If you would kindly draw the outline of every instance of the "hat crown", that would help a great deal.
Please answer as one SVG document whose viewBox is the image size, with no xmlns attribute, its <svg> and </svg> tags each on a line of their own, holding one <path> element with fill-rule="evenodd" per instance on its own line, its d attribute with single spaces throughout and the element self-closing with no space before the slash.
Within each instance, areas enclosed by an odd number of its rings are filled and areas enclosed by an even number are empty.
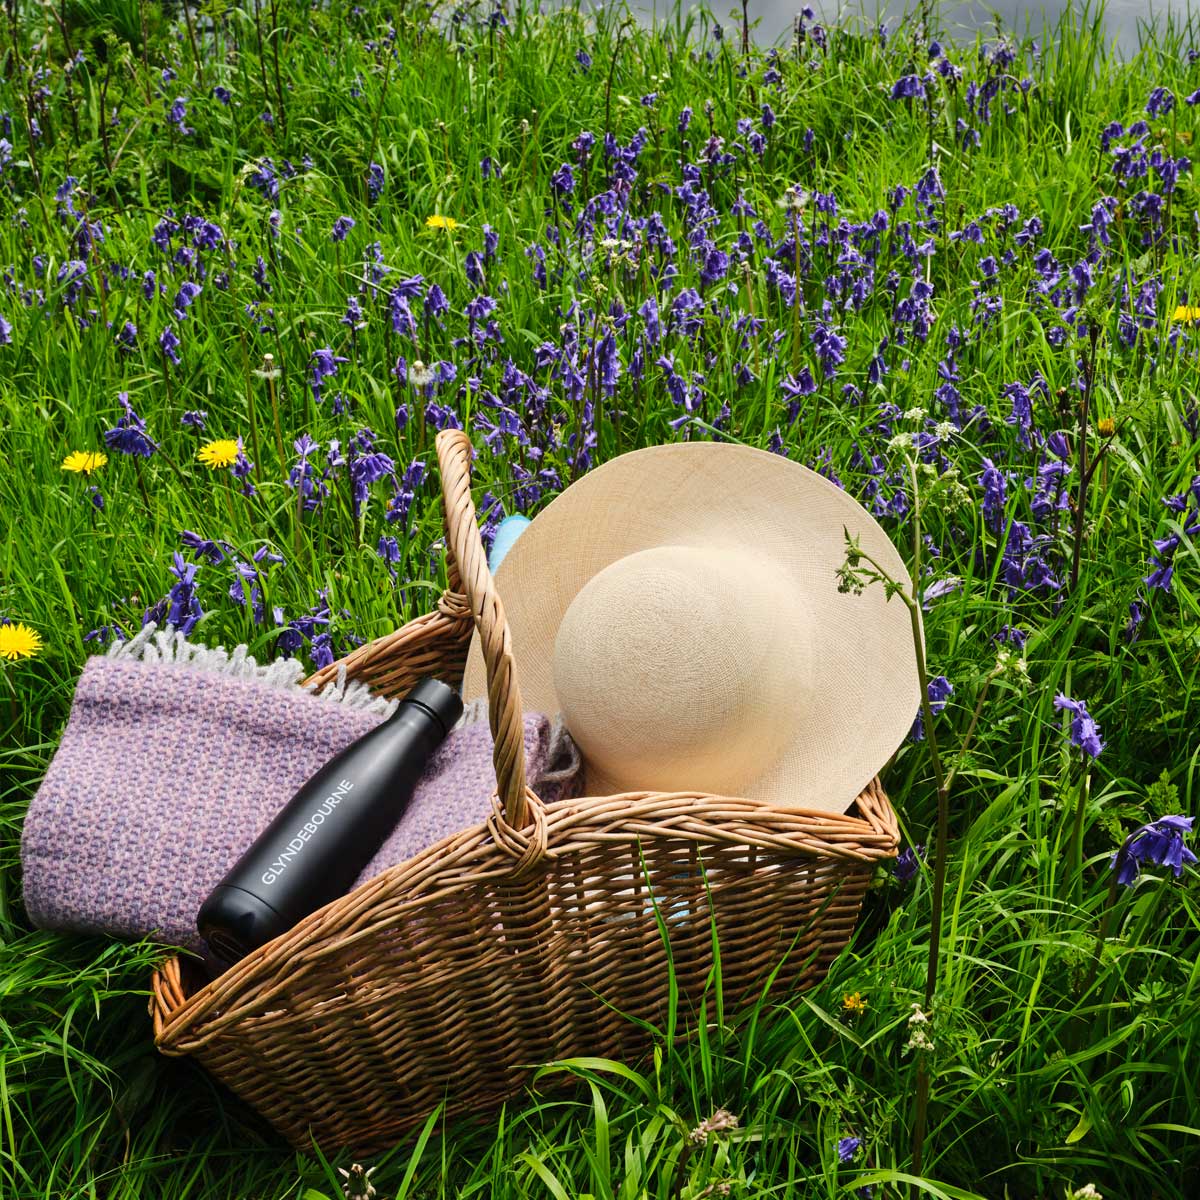
<svg viewBox="0 0 1200 1200">
<path fill-rule="evenodd" d="M 811 702 L 810 639 L 814 631 L 796 617 L 801 600 L 769 560 L 738 547 L 666 545 L 644 550 L 613 561 L 584 584 L 563 615 L 554 645 L 554 684 L 566 723 L 588 763 L 590 774 L 612 790 L 697 790 L 738 794 L 792 742 Z"/>
</svg>

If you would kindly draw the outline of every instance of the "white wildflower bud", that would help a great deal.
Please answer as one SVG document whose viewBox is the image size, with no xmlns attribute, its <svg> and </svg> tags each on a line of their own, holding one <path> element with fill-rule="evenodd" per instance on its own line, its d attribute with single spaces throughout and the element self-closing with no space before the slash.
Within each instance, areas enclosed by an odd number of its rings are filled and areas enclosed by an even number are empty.
<svg viewBox="0 0 1200 1200">
<path fill-rule="evenodd" d="M 904 420 L 909 421 L 919 421 L 923 419 L 925 415 L 925 411 L 922 407 L 918 406 L 905 411 L 902 415 Z"/>
<path fill-rule="evenodd" d="M 1089 1183 L 1071 1192 L 1071 1200 L 1103 1200 L 1103 1196 L 1097 1189 L 1094 1184 Z"/>
<path fill-rule="evenodd" d="M 689 1133 L 689 1140 L 696 1144 L 704 1144 L 710 1134 L 726 1132 L 738 1128 L 739 1120 L 737 1116 L 723 1109 L 718 1109 L 710 1117 L 703 1121 Z"/>
<path fill-rule="evenodd" d="M 951 421 L 944 421 L 937 424 L 934 431 L 936 436 L 941 440 L 947 440 L 953 437 L 958 431 Z"/>
<path fill-rule="evenodd" d="M 995 668 L 996 676 L 1006 676 L 1021 682 L 1029 682 L 1029 677 L 1027 660 L 1023 657 L 1018 657 L 1013 651 L 1006 647 L 1001 647 L 997 654 Z"/>
<path fill-rule="evenodd" d="M 934 1044 L 923 1027 L 917 1026 L 912 1032 L 904 1048 L 905 1051 L 912 1051 L 920 1053 L 930 1053 L 935 1049 Z"/>
<path fill-rule="evenodd" d="M 914 435 L 909 432 L 894 434 L 887 444 L 889 450 L 906 450 L 914 448 Z"/>
</svg>

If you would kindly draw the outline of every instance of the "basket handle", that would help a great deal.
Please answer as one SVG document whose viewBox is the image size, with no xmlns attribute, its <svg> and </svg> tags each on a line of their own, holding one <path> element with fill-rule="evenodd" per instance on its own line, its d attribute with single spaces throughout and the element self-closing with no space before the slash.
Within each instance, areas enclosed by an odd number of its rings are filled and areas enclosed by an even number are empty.
<svg viewBox="0 0 1200 1200">
<path fill-rule="evenodd" d="M 515 830 L 523 829 L 530 820 L 530 803 L 536 804 L 527 787 L 525 763 L 523 707 L 513 661 L 510 630 L 486 560 L 470 488 L 471 440 L 462 430 L 445 429 L 438 434 L 435 442 L 439 463 L 451 577 L 456 573 L 478 630 L 486 670 L 490 726 L 494 743 L 493 758 L 498 792 L 507 824 Z"/>
</svg>

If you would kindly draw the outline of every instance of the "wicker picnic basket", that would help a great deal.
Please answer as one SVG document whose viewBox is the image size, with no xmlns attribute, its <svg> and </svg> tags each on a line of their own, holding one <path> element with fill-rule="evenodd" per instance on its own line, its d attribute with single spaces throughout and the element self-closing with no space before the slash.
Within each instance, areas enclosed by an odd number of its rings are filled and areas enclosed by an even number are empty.
<svg viewBox="0 0 1200 1200">
<path fill-rule="evenodd" d="M 583 1054 L 629 1060 L 648 1047 L 647 1025 L 662 1020 L 673 973 L 683 1014 L 694 1012 L 711 977 L 715 924 L 726 1005 L 754 998 L 769 984 L 792 990 L 818 981 L 849 938 L 875 863 L 894 855 L 899 841 L 895 815 L 877 779 L 866 786 L 849 815 L 780 809 L 760 801 L 689 793 L 637 793 L 543 803 L 526 787 L 520 694 L 504 612 L 487 567 L 469 487 L 470 442 L 462 432 L 444 431 L 437 440 L 447 530 L 448 587 L 434 611 L 347 656 L 347 674 L 390 696 L 402 696 L 426 674 L 460 684 L 471 632 L 478 627 L 487 672 L 497 789 L 489 821 L 450 837 L 337 899 L 207 984 L 177 957 L 154 974 L 150 1007 L 157 1047 L 167 1055 L 190 1055 L 266 1117 L 294 1145 L 377 1153 L 423 1122 L 442 1101 L 447 1115 L 494 1107 L 520 1091 L 540 1064 Z"/>
</svg>

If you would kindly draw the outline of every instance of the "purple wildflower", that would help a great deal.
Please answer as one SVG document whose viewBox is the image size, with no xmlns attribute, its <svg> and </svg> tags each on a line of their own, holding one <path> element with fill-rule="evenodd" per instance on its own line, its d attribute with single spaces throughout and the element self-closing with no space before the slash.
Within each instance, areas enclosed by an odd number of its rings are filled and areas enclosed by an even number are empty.
<svg viewBox="0 0 1200 1200">
<path fill-rule="evenodd" d="M 113 428 L 104 432 L 105 443 L 110 448 L 125 454 L 148 459 L 159 448 L 147 434 L 145 422 L 133 409 L 128 400 L 128 393 L 120 392 L 117 397 L 125 413 Z"/>
<path fill-rule="evenodd" d="M 196 595 L 195 578 L 199 568 L 197 563 L 187 563 L 177 550 L 170 571 L 176 579 L 167 596 L 146 610 L 143 615 L 143 625 L 153 621 L 158 624 L 170 626 L 186 636 L 192 631 L 204 614 Z"/>
<path fill-rule="evenodd" d="M 171 326 L 166 326 L 160 335 L 159 345 L 165 357 L 174 365 L 179 365 L 181 361 L 177 351 L 181 343 Z"/>
<path fill-rule="evenodd" d="M 1146 107 L 1146 112 L 1152 116 L 1164 116 L 1171 112 L 1175 105 L 1175 96 L 1170 90 L 1159 85 L 1151 91 Z"/>
<path fill-rule="evenodd" d="M 201 293 L 202 288 L 194 282 L 184 280 L 181 284 L 173 302 L 173 311 L 177 319 L 182 321 L 187 319 L 190 306 Z"/>
<path fill-rule="evenodd" d="M 346 238 L 350 230 L 355 227 L 356 222 L 350 216 L 342 215 L 335 219 L 331 231 L 331 240 L 337 243 L 343 242 Z"/>
<path fill-rule="evenodd" d="M 1104 744 L 1101 740 L 1099 727 L 1094 719 L 1088 712 L 1084 702 L 1074 700 L 1061 693 L 1054 698 L 1054 709 L 1071 712 L 1072 716 L 1070 735 L 1071 744 L 1082 750 L 1084 754 L 1094 759 L 1098 757 L 1104 748 Z"/>
<path fill-rule="evenodd" d="M 930 711 L 935 715 L 943 711 L 949 698 L 953 694 L 954 688 L 945 676 L 937 676 L 929 681 L 927 691 L 929 702 Z M 926 735 L 923 718 L 923 710 L 919 709 L 910 734 L 911 739 L 915 742 L 923 741 Z"/>
<path fill-rule="evenodd" d="M 187 107 L 187 98 L 178 96 L 170 105 L 168 109 L 166 119 L 182 136 L 189 136 L 194 133 L 194 129 L 186 125 Z"/>
<path fill-rule="evenodd" d="M 926 849 L 923 844 L 906 847 L 898 856 L 892 868 L 892 875 L 899 883 L 906 883 L 912 880 L 917 874 L 921 864 L 925 859 Z"/>
<path fill-rule="evenodd" d="M 948 577 L 934 582 L 925 589 L 922 600 L 922 607 L 924 611 L 929 611 L 932 601 L 960 590 L 963 585 L 963 579 L 956 577 Z"/>
<path fill-rule="evenodd" d="M 849 1163 L 857 1154 L 862 1144 L 862 1138 L 850 1136 L 839 1139 L 837 1146 L 837 1151 L 839 1163 Z"/>
<path fill-rule="evenodd" d="M 373 162 L 369 166 L 367 180 L 369 199 L 371 203 L 376 202 L 384 189 L 385 179 L 383 167 L 379 163 Z"/>
<path fill-rule="evenodd" d="M 324 379 L 334 376 L 338 373 L 338 364 L 349 361 L 346 357 L 335 355 L 329 346 L 313 352 L 312 356 L 310 381 L 315 401 L 320 402 L 322 385 Z"/>
<path fill-rule="evenodd" d="M 1140 876 L 1140 863 L 1151 863 L 1170 867 L 1176 879 L 1181 876 L 1185 864 L 1197 863 L 1196 855 L 1184 844 L 1184 836 L 1192 831 L 1194 818 L 1177 815 L 1163 817 L 1141 826 L 1126 839 L 1121 848 L 1110 860 L 1110 868 L 1117 870 L 1117 883 L 1129 887 Z"/>
</svg>

